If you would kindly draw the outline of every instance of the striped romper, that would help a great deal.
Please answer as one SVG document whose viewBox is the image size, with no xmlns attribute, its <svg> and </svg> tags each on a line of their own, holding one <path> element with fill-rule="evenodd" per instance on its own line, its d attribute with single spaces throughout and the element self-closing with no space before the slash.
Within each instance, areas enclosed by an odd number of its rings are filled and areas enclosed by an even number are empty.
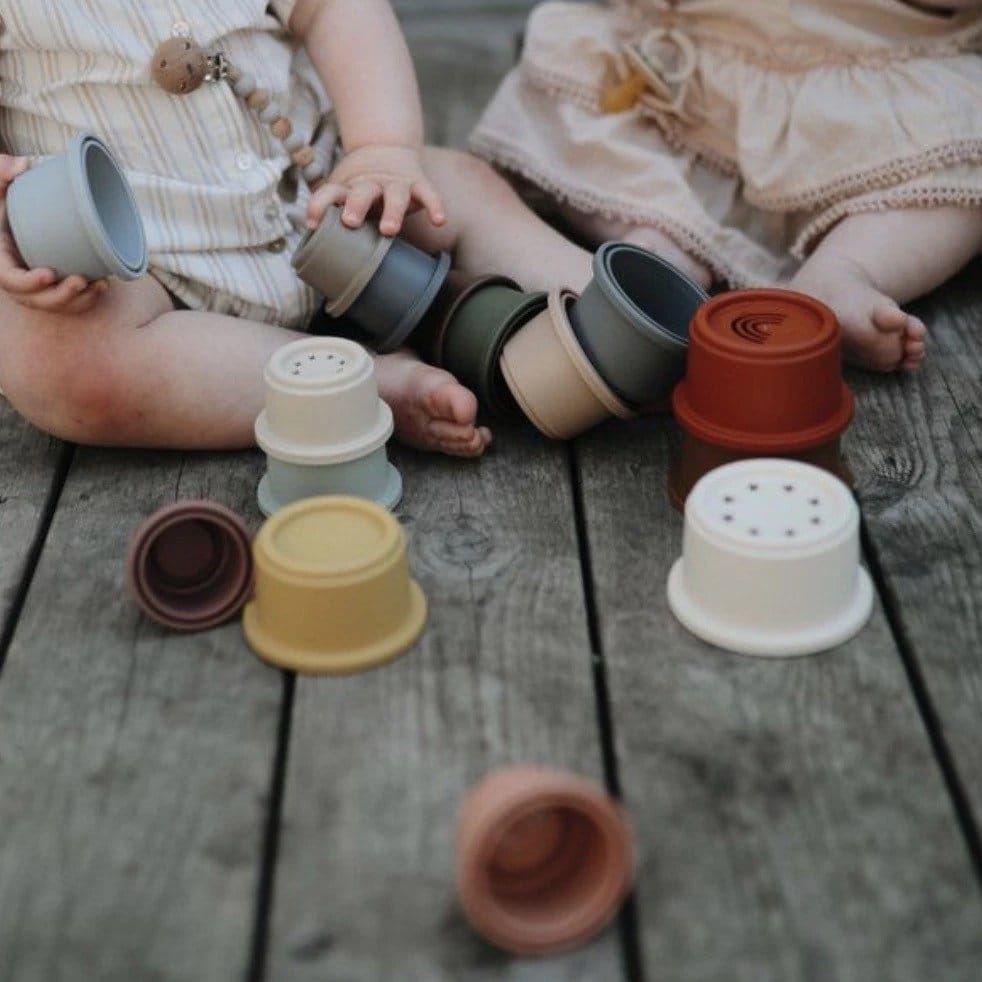
<svg viewBox="0 0 982 982">
<path fill-rule="evenodd" d="M 308 193 L 280 143 L 224 82 L 207 83 L 189 96 L 172 96 L 152 83 L 149 66 L 156 46 L 171 35 L 188 35 L 210 52 L 220 50 L 273 94 L 300 135 L 312 141 L 325 166 L 335 153 L 336 139 L 327 97 L 307 57 L 285 28 L 295 0 L 75 0 L 0 0 L 0 152 L 37 158 L 62 151 L 76 131 L 93 131 L 111 147 L 131 181 L 146 228 L 152 276 L 188 307 L 299 328 L 306 324 L 317 307 L 317 296 L 296 277 L 288 260 L 302 233 Z"/>
</svg>

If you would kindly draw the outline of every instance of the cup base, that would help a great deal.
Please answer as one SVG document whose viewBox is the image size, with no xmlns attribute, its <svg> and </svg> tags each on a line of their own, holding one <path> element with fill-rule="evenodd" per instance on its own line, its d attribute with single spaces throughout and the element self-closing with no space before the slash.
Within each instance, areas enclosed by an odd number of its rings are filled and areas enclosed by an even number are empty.
<svg viewBox="0 0 982 982">
<path fill-rule="evenodd" d="M 385 486 L 378 495 L 367 499 L 389 511 L 394 511 L 401 501 L 403 494 L 403 484 L 401 474 L 393 464 L 387 463 L 387 470 L 388 478 Z M 257 487 L 257 503 L 262 514 L 268 518 L 294 501 L 279 500 L 273 492 L 268 474 L 264 474 Z M 346 490 L 344 494 L 352 494 L 351 490 Z"/>
<path fill-rule="evenodd" d="M 415 581 L 409 583 L 410 593 L 410 611 L 404 626 L 383 640 L 357 650 L 334 652 L 294 648 L 265 633 L 256 620 L 254 602 L 249 602 L 244 611 L 242 624 L 247 643 L 260 659 L 277 667 L 305 674 L 328 675 L 347 675 L 369 670 L 392 662 L 411 648 L 422 634 L 427 618 L 427 602 L 423 591 Z"/>
<path fill-rule="evenodd" d="M 859 567 L 857 589 L 852 602 L 837 618 L 817 627 L 787 632 L 748 629 L 727 624 L 705 610 L 689 592 L 684 584 L 683 567 L 684 559 L 680 558 L 673 564 L 668 581 L 668 601 L 673 614 L 688 631 L 705 641 L 718 647 L 738 654 L 762 657 L 791 657 L 815 654 L 835 647 L 850 639 L 861 630 L 871 616 L 873 605 L 873 589 L 871 580 L 865 569 Z"/>
</svg>

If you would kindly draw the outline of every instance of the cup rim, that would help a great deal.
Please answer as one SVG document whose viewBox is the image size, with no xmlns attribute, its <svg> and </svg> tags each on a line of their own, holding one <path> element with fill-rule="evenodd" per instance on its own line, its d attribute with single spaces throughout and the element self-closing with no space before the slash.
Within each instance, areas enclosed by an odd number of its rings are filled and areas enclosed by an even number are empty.
<svg viewBox="0 0 982 982">
<path fill-rule="evenodd" d="M 69 178 L 75 198 L 90 219 L 86 226 L 86 237 L 105 265 L 114 270 L 116 275 L 130 274 L 130 279 L 142 276 L 148 268 L 148 258 L 145 231 L 133 191 L 121 167 L 107 145 L 91 132 L 83 132 L 76 135 L 70 142 L 66 151 Z M 117 248 L 101 216 L 85 174 L 88 154 L 95 151 L 105 158 L 116 173 L 140 242 L 141 259 L 137 264 L 130 263 Z M 92 227 L 99 228 L 102 234 L 93 236 Z"/>
<path fill-rule="evenodd" d="M 491 287 L 500 287 L 512 290 L 518 293 L 522 292 L 520 285 L 506 276 L 494 274 L 487 274 L 475 278 L 468 283 L 455 298 L 446 311 L 437 329 L 433 344 L 433 355 L 435 364 L 439 367 L 443 367 L 444 340 L 450 324 L 464 304 L 468 302 L 475 294 Z"/>
<path fill-rule="evenodd" d="M 760 433 L 738 430 L 708 420 L 693 408 L 688 396 L 688 380 L 684 378 L 676 386 L 672 394 L 672 407 L 676 420 L 684 431 L 705 442 L 736 451 L 768 453 L 790 453 L 814 448 L 841 436 L 849 426 L 855 414 L 855 398 L 846 381 L 841 381 L 841 397 L 839 409 L 823 422 L 802 430 L 773 433 Z"/>
<path fill-rule="evenodd" d="M 177 501 L 156 510 L 143 521 L 131 534 L 126 557 L 127 581 L 133 599 L 143 612 L 155 622 L 173 630 L 188 632 L 203 631 L 224 624 L 240 612 L 249 598 L 253 580 L 253 559 L 250 534 L 242 518 L 228 507 L 203 498 Z M 142 572 L 154 544 L 162 533 L 175 524 L 189 521 L 199 521 L 218 528 L 230 542 L 243 562 L 234 589 L 220 608 L 206 616 L 190 616 L 179 609 L 158 600 L 148 586 Z"/>
<path fill-rule="evenodd" d="M 398 348 L 408 339 L 432 305 L 435 299 L 446 280 L 452 264 L 451 256 L 445 252 L 439 252 L 432 275 L 426 286 L 387 337 L 378 343 L 378 351 L 383 354 L 392 352 Z"/>
<path fill-rule="evenodd" d="M 553 331 L 563 348 L 568 358 L 593 396 L 614 417 L 625 420 L 634 418 L 635 412 L 618 397 L 604 380 L 582 349 L 572 328 L 569 317 L 569 309 L 579 296 L 572 290 L 562 290 L 550 294 L 548 310 Z"/>
<path fill-rule="evenodd" d="M 667 347 L 674 353 L 688 351 L 689 344 L 678 337 L 642 309 L 618 284 L 610 268 L 611 259 L 620 252 L 629 252 L 642 256 L 677 277 L 704 304 L 709 298 L 709 293 L 670 263 L 658 255 L 632 243 L 621 241 L 611 241 L 602 244 L 595 253 L 593 263 L 594 275 L 592 281 L 611 305 L 615 307 L 622 320 L 628 322 L 635 334 L 650 345 L 663 349 Z M 653 328 L 647 331 L 642 327 L 642 323 Z"/>
<path fill-rule="evenodd" d="M 403 498 L 403 483 L 401 474 L 394 464 L 387 460 L 386 465 L 387 481 L 385 487 L 381 489 L 377 497 L 369 499 L 379 506 L 391 512 L 397 508 Z M 261 478 L 257 487 L 257 504 L 261 513 L 268 519 L 293 502 L 282 502 L 277 500 L 272 490 L 268 472 Z"/>
<path fill-rule="evenodd" d="M 636 858 L 632 826 L 623 807 L 597 783 L 580 775 L 547 767 L 520 764 L 498 768 L 488 774 L 469 791 L 460 808 L 457 823 L 457 889 L 459 900 L 475 928 L 504 949 L 521 953 L 554 953 L 572 948 L 588 941 L 612 921 L 631 888 Z M 509 911 L 495 898 L 490 883 L 489 864 L 508 826 L 537 811 L 551 808 L 566 809 L 586 819 L 603 839 L 607 854 L 603 869 L 603 880 L 580 910 L 575 910 L 545 927 L 527 924 L 524 918 Z"/>
</svg>

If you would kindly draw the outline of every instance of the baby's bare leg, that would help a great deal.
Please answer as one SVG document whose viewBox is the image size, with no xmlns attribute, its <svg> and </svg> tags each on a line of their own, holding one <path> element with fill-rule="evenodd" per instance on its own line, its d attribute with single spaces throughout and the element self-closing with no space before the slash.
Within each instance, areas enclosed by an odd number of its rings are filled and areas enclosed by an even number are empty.
<svg viewBox="0 0 982 982">
<path fill-rule="evenodd" d="M 905 313 L 899 306 L 921 296 L 945 282 L 982 249 L 982 210 L 953 207 L 911 209 L 853 215 L 841 221 L 823 240 L 792 281 L 791 286 L 825 301 L 836 313 L 842 325 L 847 356 L 854 362 L 877 371 L 916 368 L 924 357 L 926 330 L 921 321 Z"/>
<path fill-rule="evenodd" d="M 146 278 L 134 283 L 115 283 L 90 313 L 76 316 L 47 314 L 25 309 L 0 292 L 0 386 L 17 410 L 38 427 L 60 438 L 85 444 L 193 449 L 236 449 L 253 445 L 253 424 L 263 405 L 263 367 L 275 349 L 303 335 L 270 325 L 213 314 L 174 310 L 167 294 L 153 278 Z M 381 395 L 393 407 L 398 435 L 415 445 L 464 456 L 481 454 L 489 441 L 489 434 L 475 427 L 476 399 L 445 374 L 399 354 L 375 360 Z"/>
<path fill-rule="evenodd" d="M 428 251 L 444 250 L 453 253 L 456 267 L 475 274 L 494 273 L 509 276 L 527 289 L 545 290 L 568 287 L 581 292 L 591 278 L 591 255 L 568 240 L 544 222 L 525 205 L 506 181 L 486 164 L 473 156 L 450 150 L 427 148 L 423 159 L 427 173 L 444 198 L 448 219 L 446 226 L 435 228 L 423 214 L 414 215 L 406 223 L 404 235 Z"/>
<path fill-rule="evenodd" d="M 630 242 L 660 256 L 706 289 L 713 284 L 714 277 L 710 269 L 702 263 L 692 257 L 668 235 L 659 229 L 649 225 L 638 225 L 610 219 L 598 214 L 589 214 L 567 207 L 563 212 L 564 218 L 587 240 L 597 246 L 606 241 L 615 240 Z"/>
</svg>

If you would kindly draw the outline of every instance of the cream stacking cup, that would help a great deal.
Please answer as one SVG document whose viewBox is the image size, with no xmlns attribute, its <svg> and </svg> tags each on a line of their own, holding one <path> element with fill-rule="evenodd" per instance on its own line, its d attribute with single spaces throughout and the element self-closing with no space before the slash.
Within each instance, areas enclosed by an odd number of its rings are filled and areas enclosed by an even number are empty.
<svg viewBox="0 0 982 982">
<path fill-rule="evenodd" d="M 266 407 L 255 422 L 256 441 L 267 457 L 267 470 L 258 487 L 259 509 L 268 517 L 292 502 L 319 495 L 342 494 L 368 499 L 390 510 L 401 500 L 402 480 L 388 459 L 384 446 L 394 431 L 391 409 L 379 397 L 372 359 L 360 345 L 342 338 L 304 338 L 278 349 L 265 368 Z"/>
<path fill-rule="evenodd" d="M 826 471 L 798 461 L 775 459 L 750 459 L 717 468 L 699 480 L 686 500 L 683 554 L 670 571 L 667 596 L 672 611 L 685 627 L 703 640 L 738 653 L 765 656 L 807 655 L 833 647 L 856 635 L 870 616 L 874 596 L 869 576 L 860 566 L 859 510 L 846 484 Z"/>
</svg>

